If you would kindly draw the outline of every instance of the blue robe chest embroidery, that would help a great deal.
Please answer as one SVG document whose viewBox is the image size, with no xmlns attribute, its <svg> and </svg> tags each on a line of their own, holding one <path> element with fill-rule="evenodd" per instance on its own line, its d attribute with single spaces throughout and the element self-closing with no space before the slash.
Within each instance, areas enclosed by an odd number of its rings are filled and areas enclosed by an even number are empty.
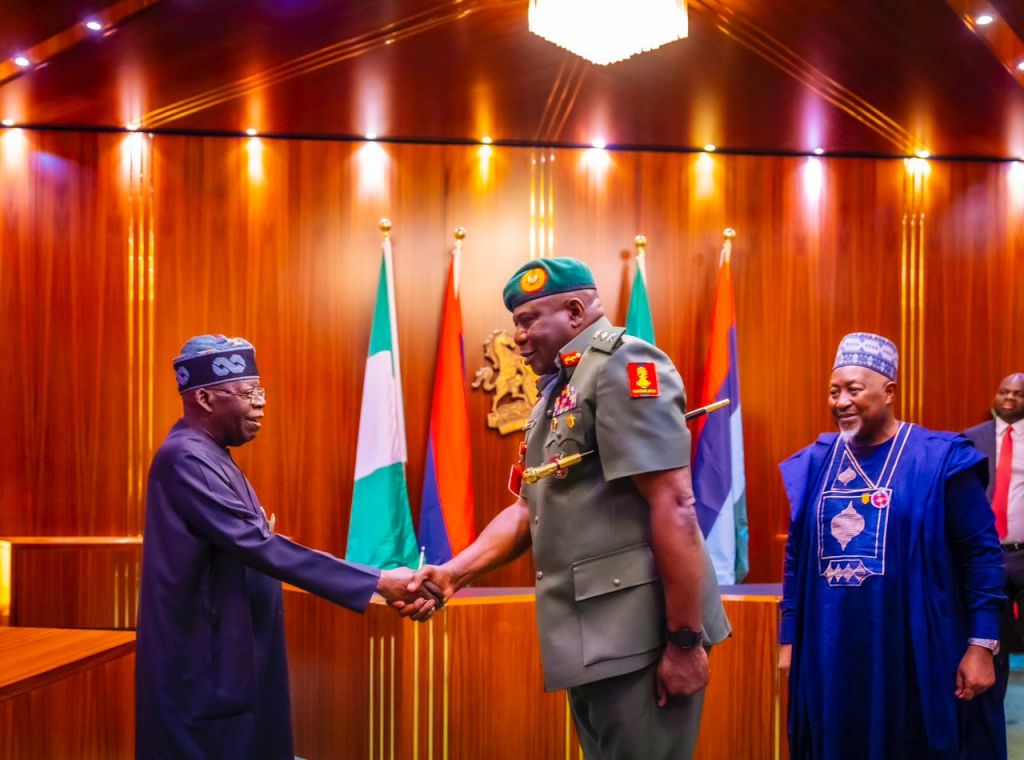
<svg viewBox="0 0 1024 760">
<path fill-rule="evenodd" d="M 901 459 L 912 425 L 901 423 L 877 480 L 871 480 L 840 436 L 835 441 L 818 503 L 816 524 L 819 572 L 831 587 L 856 587 L 862 585 L 869 577 L 885 575 L 886 540 L 890 508 L 894 497 L 890 484 Z"/>
</svg>

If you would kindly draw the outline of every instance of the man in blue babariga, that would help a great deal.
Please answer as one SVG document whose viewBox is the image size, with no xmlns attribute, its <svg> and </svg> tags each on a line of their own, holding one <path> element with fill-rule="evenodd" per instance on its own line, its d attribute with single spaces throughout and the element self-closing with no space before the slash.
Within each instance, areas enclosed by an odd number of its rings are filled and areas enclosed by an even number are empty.
<svg viewBox="0 0 1024 760">
<path fill-rule="evenodd" d="M 825 434 L 779 466 L 791 507 L 781 608 L 779 668 L 789 671 L 789 745 L 792 758 L 822 760 L 940 759 L 1003 760 L 1007 755 L 1003 706 L 992 690 L 1000 611 L 1003 605 L 1003 558 L 985 491 L 988 472 L 985 458 L 961 435 L 934 431 L 897 419 L 893 413 L 899 352 L 891 340 L 869 333 L 853 333 L 841 339 L 829 385 L 829 406 L 840 433 Z"/>
<path fill-rule="evenodd" d="M 390 602 L 402 601 L 412 619 L 425 620 L 433 614 L 435 600 L 424 594 L 415 599 L 406 589 L 413 573 L 408 569 L 383 570 L 348 562 L 293 542 L 275 531 L 276 516 L 264 509 L 254 489 L 228 451 L 253 441 L 263 427 L 267 402 L 252 344 L 240 338 L 204 334 L 188 341 L 172 364 L 184 412 L 156 453 L 149 471 L 136 654 L 136 757 L 140 760 L 288 760 L 294 758 L 284 628 L 282 580 L 356 612 L 364 611 L 374 591 Z"/>
</svg>

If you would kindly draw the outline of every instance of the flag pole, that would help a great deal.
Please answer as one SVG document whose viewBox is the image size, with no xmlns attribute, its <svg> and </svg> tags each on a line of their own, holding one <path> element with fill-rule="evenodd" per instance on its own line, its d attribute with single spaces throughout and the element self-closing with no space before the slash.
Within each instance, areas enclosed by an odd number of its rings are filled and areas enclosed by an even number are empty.
<svg viewBox="0 0 1024 760">
<path fill-rule="evenodd" d="M 454 275 L 454 287 L 456 299 L 460 293 L 460 275 L 462 251 L 462 242 L 466 236 L 466 232 L 464 228 L 460 226 L 454 229 L 455 244 L 452 253 L 453 257 Z"/>
<path fill-rule="evenodd" d="M 388 304 L 389 318 L 392 334 L 391 346 L 393 365 L 393 373 L 397 390 L 397 397 L 399 402 L 397 406 L 399 430 L 401 431 L 402 439 L 403 472 L 405 468 L 405 460 L 407 456 L 407 444 L 405 437 L 404 394 L 402 383 L 398 336 L 398 326 L 396 308 L 396 294 L 393 265 L 393 254 L 390 238 L 390 234 L 393 225 L 390 219 L 383 216 L 379 221 L 378 226 L 383 236 L 382 247 L 388 292 Z"/>
</svg>

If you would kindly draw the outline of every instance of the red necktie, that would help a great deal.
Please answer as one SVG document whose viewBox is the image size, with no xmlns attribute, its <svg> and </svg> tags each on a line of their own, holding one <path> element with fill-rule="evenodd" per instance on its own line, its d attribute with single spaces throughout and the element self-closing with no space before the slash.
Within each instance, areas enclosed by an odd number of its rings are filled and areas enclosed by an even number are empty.
<svg viewBox="0 0 1024 760">
<path fill-rule="evenodd" d="M 996 526 L 1000 539 L 1004 539 L 1008 531 L 1008 509 L 1010 482 L 1012 473 L 1013 448 L 1012 427 L 1007 427 L 1005 436 L 998 459 L 992 506 L 995 514 Z"/>
</svg>

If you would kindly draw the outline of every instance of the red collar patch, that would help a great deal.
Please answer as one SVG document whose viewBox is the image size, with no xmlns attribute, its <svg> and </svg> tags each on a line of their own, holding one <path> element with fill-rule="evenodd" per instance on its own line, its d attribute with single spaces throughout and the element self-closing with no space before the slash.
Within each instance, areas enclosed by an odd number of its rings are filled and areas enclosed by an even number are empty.
<svg viewBox="0 0 1024 760">
<path fill-rule="evenodd" d="M 582 354 L 578 351 L 564 353 L 560 356 L 560 360 L 563 367 L 570 368 L 578 364 L 582 358 Z"/>
</svg>

